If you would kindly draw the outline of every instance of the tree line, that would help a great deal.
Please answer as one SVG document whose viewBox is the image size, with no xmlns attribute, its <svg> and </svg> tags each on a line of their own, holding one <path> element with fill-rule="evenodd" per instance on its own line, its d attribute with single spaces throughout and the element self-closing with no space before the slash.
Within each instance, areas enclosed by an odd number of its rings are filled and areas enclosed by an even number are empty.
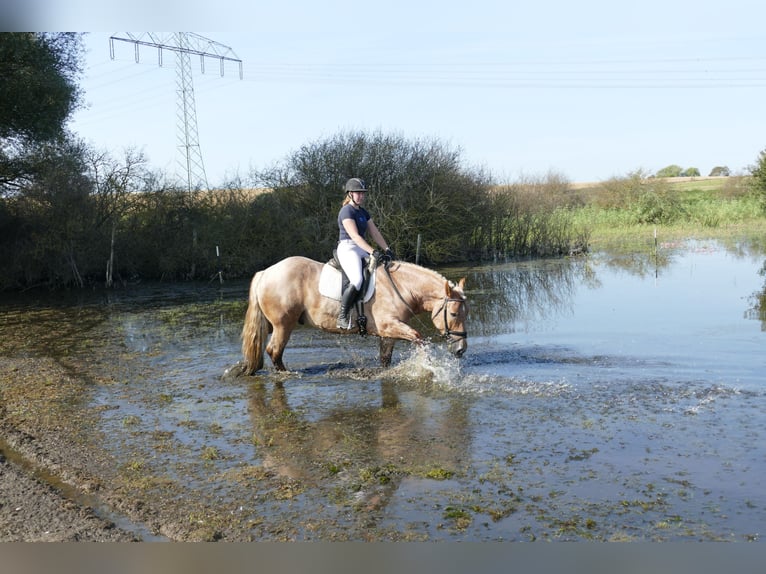
<svg viewBox="0 0 766 574">
<path fill-rule="evenodd" d="M 151 170 L 145 157 L 132 149 L 117 155 L 88 146 L 65 128 L 67 120 L 82 102 L 78 82 L 83 63 L 81 34 L 0 33 L 0 289 L 124 284 L 139 280 L 201 280 L 221 272 L 229 277 L 245 277 L 286 256 L 298 254 L 318 259 L 329 259 L 337 238 L 336 214 L 342 199 L 342 185 L 348 177 L 364 177 L 372 187 L 368 207 L 401 258 L 413 260 L 421 237 L 420 261 L 430 265 L 511 255 L 552 255 L 570 251 L 574 242 L 581 241 L 563 219 L 544 212 L 533 202 L 521 202 L 514 189 L 494 186 L 489 175 L 464 165 L 460 151 L 434 139 L 408 140 L 396 134 L 349 132 L 307 144 L 270 169 L 251 173 L 216 190 L 184 191 L 170 184 L 163 173 Z"/>
<path fill-rule="evenodd" d="M 583 248 L 587 240 L 568 225 L 565 217 L 545 209 L 513 187 L 497 187 L 484 172 L 464 167 L 459 152 L 436 140 L 408 140 L 396 134 L 344 133 L 303 146 L 280 165 L 212 190 L 183 191 L 168 184 L 162 174 L 151 170 L 142 154 L 127 149 L 119 158 L 64 138 L 40 147 L 39 172 L 0 201 L 0 289 L 125 284 L 140 280 L 205 280 L 221 272 L 226 278 L 244 278 L 288 255 L 302 255 L 319 260 L 329 260 L 338 237 L 336 216 L 343 197 L 343 185 L 350 176 L 362 176 L 371 185 L 367 206 L 400 258 L 430 265 L 522 255 L 556 255 Z"/>
<path fill-rule="evenodd" d="M 225 183 L 217 189 L 188 191 L 174 186 L 162 172 L 151 169 L 144 155 L 128 148 L 117 155 L 86 145 L 64 127 L 81 102 L 77 81 L 82 69 L 82 41 L 78 34 L 0 34 L 0 290 L 124 284 L 141 280 L 206 280 L 220 273 L 229 278 L 244 278 L 288 255 L 302 255 L 319 260 L 329 259 L 337 239 L 336 215 L 343 197 L 343 183 L 350 177 L 363 177 L 372 188 L 366 205 L 400 258 L 432 265 L 523 256 L 552 256 L 587 250 L 588 230 L 574 226 L 571 209 L 576 198 L 568 181 L 556 173 L 499 186 L 486 171 L 464 164 L 461 151 L 435 138 L 409 139 L 395 133 L 351 131 L 307 143 L 274 166 Z M 755 183 L 766 181 L 766 156 L 764 152 L 752 169 Z"/>
</svg>

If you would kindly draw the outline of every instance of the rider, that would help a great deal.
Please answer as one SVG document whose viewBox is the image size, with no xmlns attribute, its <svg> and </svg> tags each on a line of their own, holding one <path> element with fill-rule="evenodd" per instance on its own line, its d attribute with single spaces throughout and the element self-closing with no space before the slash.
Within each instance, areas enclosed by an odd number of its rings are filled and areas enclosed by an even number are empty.
<svg viewBox="0 0 766 574">
<path fill-rule="evenodd" d="M 363 279 L 363 265 L 362 260 L 366 255 L 371 254 L 379 261 L 384 257 L 392 259 L 393 253 L 368 213 L 362 206 L 368 189 L 361 178 L 350 178 L 344 186 L 345 197 L 337 218 L 339 229 L 339 241 L 337 249 L 337 257 L 349 280 L 349 285 L 342 295 L 340 311 L 337 321 L 337 327 L 343 329 L 351 329 L 350 309 L 354 302 L 361 287 Z M 378 246 L 385 250 L 384 255 L 374 249 L 365 237 L 367 231 Z"/>
</svg>

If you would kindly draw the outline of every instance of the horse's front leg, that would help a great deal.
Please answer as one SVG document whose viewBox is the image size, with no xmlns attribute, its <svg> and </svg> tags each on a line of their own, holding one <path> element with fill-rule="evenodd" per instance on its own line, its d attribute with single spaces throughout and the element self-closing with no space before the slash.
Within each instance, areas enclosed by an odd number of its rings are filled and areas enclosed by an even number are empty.
<svg viewBox="0 0 766 574">
<path fill-rule="evenodd" d="M 410 341 L 419 345 L 425 342 L 418 331 L 411 327 L 403 321 L 391 319 L 387 321 L 378 321 L 377 326 L 377 334 L 380 338 L 379 344 L 380 356 L 380 362 L 383 367 L 389 367 L 391 363 L 392 359 L 394 345 L 397 339 Z"/>
<path fill-rule="evenodd" d="M 393 350 L 395 342 L 395 339 L 386 337 L 381 337 L 379 342 L 380 356 L 380 360 L 381 366 L 386 368 L 390 366 L 392 358 Z"/>
</svg>

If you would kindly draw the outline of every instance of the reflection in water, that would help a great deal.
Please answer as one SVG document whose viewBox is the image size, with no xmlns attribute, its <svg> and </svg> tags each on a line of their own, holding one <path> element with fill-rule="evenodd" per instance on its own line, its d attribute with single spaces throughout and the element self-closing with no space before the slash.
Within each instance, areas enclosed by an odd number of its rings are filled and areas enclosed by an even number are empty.
<svg viewBox="0 0 766 574">
<path fill-rule="evenodd" d="M 682 254 L 688 252 L 712 252 L 723 248 L 735 258 L 752 257 L 765 251 L 766 245 L 756 241 L 745 241 L 724 243 L 688 241 L 659 243 L 656 249 L 650 248 L 643 252 L 625 253 L 597 253 L 585 258 L 576 258 L 521 262 L 466 269 L 468 294 L 470 304 L 469 331 L 471 335 L 489 336 L 505 332 L 520 322 L 529 324 L 560 315 L 571 314 L 577 290 L 583 287 L 595 291 L 603 287 L 598 270 L 619 271 L 638 278 L 661 278 L 672 266 Z M 752 316 L 765 322 L 763 297 L 766 290 L 766 284 L 763 292 L 753 295 Z"/>
<path fill-rule="evenodd" d="M 249 386 L 248 403 L 254 439 L 263 468 L 280 478 L 300 482 L 302 486 L 313 486 L 330 475 L 335 477 L 337 485 L 344 488 L 346 496 L 355 504 L 360 504 L 368 509 L 381 508 L 387 504 L 403 477 L 412 475 L 425 476 L 433 472 L 445 477 L 456 474 L 467 454 L 469 427 L 468 408 L 465 401 L 454 399 L 446 406 L 423 397 L 414 397 L 401 402 L 397 385 L 391 380 L 380 382 L 380 403 L 361 402 L 329 405 L 311 404 L 322 414 L 302 412 L 305 408 L 291 407 L 287 389 L 282 382 L 268 383 L 264 377 Z"/>
<path fill-rule="evenodd" d="M 598 286 L 598 280 L 589 260 L 584 258 L 552 260 L 543 262 L 524 262 L 474 269 L 468 272 L 467 286 L 470 305 L 470 334 L 489 336 L 505 331 L 507 327 L 521 320 L 532 321 L 568 311 L 571 307 L 575 288 L 582 283 L 591 286 Z"/>
<path fill-rule="evenodd" d="M 600 260 L 606 267 L 623 271 L 638 277 L 658 276 L 662 269 L 669 267 L 673 260 L 673 252 L 667 248 L 667 244 L 658 246 L 658 248 L 650 251 L 629 253 L 616 255 L 607 255 L 601 254 Z"/>
<path fill-rule="evenodd" d="M 746 313 L 747 318 L 759 320 L 761 323 L 761 330 L 766 332 L 766 281 L 763 287 L 760 291 L 753 294 L 750 298 L 752 306 L 748 310 Z M 766 260 L 765 260 L 759 272 L 759 275 L 766 277 Z"/>
<path fill-rule="evenodd" d="M 587 257 L 521 262 L 475 269 L 468 283 L 472 297 L 470 301 L 481 301 L 473 305 L 471 312 L 473 317 L 475 307 L 479 307 L 479 318 L 486 322 L 491 322 L 499 318 L 504 322 L 522 318 L 533 319 L 547 316 L 558 311 L 565 311 L 570 308 L 575 289 L 582 286 L 595 290 L 601 286 L 596 266 L 620 270 L 639 277 L 644 277 L 657 274 L 658 270 L 669 266 L 673 259 L 673 253 L 665 249 L 661 249 L 654 253 L 606 254 L 602 253 Z"/>
</svg>

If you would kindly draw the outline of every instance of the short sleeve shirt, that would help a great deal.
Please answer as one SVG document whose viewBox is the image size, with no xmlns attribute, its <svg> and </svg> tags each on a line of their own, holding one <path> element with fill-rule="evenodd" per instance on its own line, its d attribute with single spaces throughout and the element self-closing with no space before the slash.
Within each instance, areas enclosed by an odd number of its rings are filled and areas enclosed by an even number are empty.
<svg viewBox="0 0 766 574">
<path fill-rule="evenodd" d="M 340 209 L 338 217 L 339 235 L 339 240 L 350 240 L 351 238 L 348 234 L 343 225 L 343 220 L 348 219 L 352 219 L 355 221 L 359 234 L 363 237 L 365 236 L 367 229 L 367 223 L 371 218 L 369 213 L 364 208 L 360 207 L 356 208 L 350 203 L 345 205 Z"/>
</svg>

